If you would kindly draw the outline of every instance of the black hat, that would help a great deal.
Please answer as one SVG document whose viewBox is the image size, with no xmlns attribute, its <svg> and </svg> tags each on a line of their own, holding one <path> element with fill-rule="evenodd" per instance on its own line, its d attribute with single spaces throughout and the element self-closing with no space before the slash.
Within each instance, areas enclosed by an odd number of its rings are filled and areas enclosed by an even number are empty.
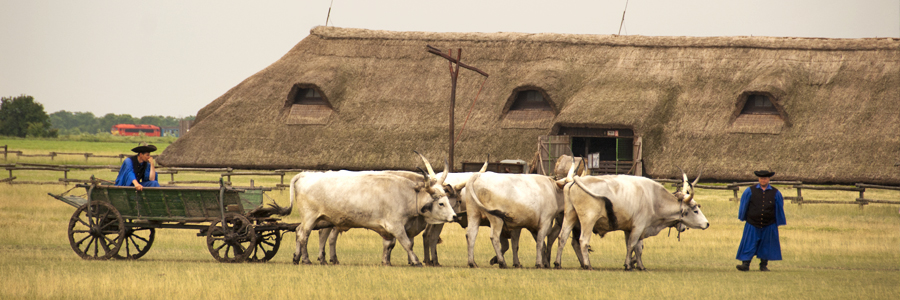
<svg viewBox="0 0 900 300">
<path fill-rule="evenodd" d="M 156 151 L 158 149 L 153 145 L 147 145 L 143 146 L 139 146 L 132 149 L 130 150 L 136 153 L 147 153 Z"/>
<path fill-rule="evenodd" d="M 754 174 L 758 177 L 771 177 L 775 175 L 775 173 L 767 170 L 762 170 L 758 171 L 754 171 Z"/>
</svg>

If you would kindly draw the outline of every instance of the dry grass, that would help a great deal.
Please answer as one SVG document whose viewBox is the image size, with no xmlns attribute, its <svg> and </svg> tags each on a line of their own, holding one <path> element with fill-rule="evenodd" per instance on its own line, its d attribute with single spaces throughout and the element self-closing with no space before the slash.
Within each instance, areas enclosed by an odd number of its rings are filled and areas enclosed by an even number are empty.
<svg viewBox="0 0 900 300">
<path fill-rule="evenodd" d="M 649 272 L 623 272 L 624 244 L 621 231 L 592 239 L 594 271 L 581 271 L 570 247 L 565 248 L 563 270 L 533 269 L 535 243 L 528 233 L 523 234 L 520 255 L 525 268 L 501 270 L 486 263 L 493 254 L 486 230 L 481 229 L 476 246 L 476 260 L 481 268 L 470 269 L 466 267 L 465 231 L 455 224 L 446 226 L 440 247 L 442 268 L 413 268 L 406 265 L 405 253 L 399 245 L 393 252 L 393 267 L 380 266 L 381 238 L 367 230 L 351 230 L 339 238 L 340 266 L 298 266 L 291 264 L 295 233 L 285 233 L 281 250 L 272 261 L 262 264 L 222 264 L 214 261 L 197 231 L 168 229 L 157 231 L 157 240 L 147 255 L 136 261 L 86 261 L 77 257 L 68 245 L 66 226 L 74 208 L 45 195 L 65 191 L 65 186 L 0 185 L 0 273 L 5 274 L 0 290 L 1 299 L 132 299 L 189 298 L 332 299 L 405 299 L 412 298 L 459 299 L 507 299 L 686 298 L 719 299 L 774 298 L 809 299 L 900 299 L 900 218 L 897 205 L 872 204 L 860 210 L 857 205 L 786 204 L 787 226 L 781 227 L 784 260 L 770 263 L 771 273 L 735 271 L 735 254 L 743 224 L 737 220 L 737 203 L 726 200 L 732 196 L 730 191 L 701 190 L 697 200 L 712 224 L 710 230 L 690 230 L 682 234 L 680 241 L 664 232 L 645 241 L 644 261 Z M 803 191 L 805 196 L 823 200 L 848 200 L 857 196 L 850 192 Z M 287 192 L 273 191 L 268 194 L 282 204 L 289 202 Z M 879 199 L 900 199 L 899 191 L 871 195 Z M 417 238 L 416 254 L 422 257 L 421 238 Z M 788 197 L 795 193 L 786 187 L 779 187 Z M 299 222 L 294 215 L 284 221 Z"/>
</svg>

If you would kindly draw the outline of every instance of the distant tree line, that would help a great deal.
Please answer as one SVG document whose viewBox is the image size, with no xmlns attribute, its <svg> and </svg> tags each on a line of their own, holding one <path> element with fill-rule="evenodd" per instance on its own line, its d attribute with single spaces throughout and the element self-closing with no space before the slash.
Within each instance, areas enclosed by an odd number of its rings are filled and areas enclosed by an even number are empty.
<svg viewBox="0 0 900 300">
<path fill-rule="evenodd" d="M 89 112 L 70 112 L 63 110 L 47 115 L 42 104 L 35 102 L 33 96 L 22 95 L 15 97 L 0 97 L 0 135 L 22 137 L 56 137 L 60 135 L 68 135 L 110 133 L 112 126 L 118 124 L 142 124 L 155 125 L 161 127 L 174 127 L 179 125 L 179 118 L 167 116 L 145 116 L 137 119 L 128 114 L 119 115 L 110 113 L 98 118 Z M 194 116 L 181 119 L 193 120 Z"/>
<path fill-rule="evenodd" d="M 109 113 L 101 117 L 96 117 L 92 112 L 71 112 L 63 110 L 50 114 L 49 118 L 53 128 L 58 129 L 60 134 L 68 135 L 83 134 L 109 133 L 113 125 L 120 124 L 144 124 L 153 125 L 161 127 L 177 127 L 179 124 L 179 120 L 185 119 L 189 120 L 195 118 L 192 116 L 181 119 L 169 116 L 146 116 L 139 118 L 133 117 L 129 114 L 123 114 L 121 115 Z"/>
<path fill-rule="evenodd" d="M 34 101 L 33 96 L 21 95 L 17 97 L 4 97 L 0 98 L 0 135 L 23 137 L 29 136 L 38 137 L 56 137 L 58 133 L 56 129 L 51 128 L 51 123 L 41 104 Z"/>
</svg>

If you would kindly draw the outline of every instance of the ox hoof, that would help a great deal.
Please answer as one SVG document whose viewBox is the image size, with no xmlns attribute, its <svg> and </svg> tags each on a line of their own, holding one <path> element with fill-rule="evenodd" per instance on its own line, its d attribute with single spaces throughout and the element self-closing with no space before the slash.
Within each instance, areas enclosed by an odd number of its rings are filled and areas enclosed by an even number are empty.
<svg viewBox="0 0 900 300">
<path fill-rule="evenodd" d="M 500 262 L 499 264 L 498 262 L 499 268 L 504 269 L 508 268 L 507 264 L 504 262 Z"/>
<path fill-rule="evenodd" d="M 522 265 L 520 264 L 513 264 L 513 268 L 522 268 Z"/>
<path fill-rule="evenodd" d="M 489 260 L 489 264 L 492 266 L 498 263 L 498 260 L 497 256 L 494 256 L 493 258 Z"/>
<path fill-rule="evenodd" d="M 554 268 L 557 269 L 561 269 L 561 265 L 558 263 L 554 263 Z"/>
<path fill-rule="evenodd" d="M 334 260 L 330 260 L 331 263 L 335 265 L 339 265 L 340 264 L 338 260 L 336 259 L 332 259 Z"/>
<path fill-rule="evenodd" d="M 471 268 L 478 268 L 477 264 L 473 263 L 468 263 L 468 267 Z"/>
<path fill-rule="evenodd" d="M 583 265 L 580 267 L 584 270 L 592 270 L 592 267 L 587 265 Z"/>
<path fill-rule="evenodd" d="M 417 263 L 415 264 L 411 264 L 412 267 L 423 267 L 423 264 L 421 263 Z"/>
</svg>

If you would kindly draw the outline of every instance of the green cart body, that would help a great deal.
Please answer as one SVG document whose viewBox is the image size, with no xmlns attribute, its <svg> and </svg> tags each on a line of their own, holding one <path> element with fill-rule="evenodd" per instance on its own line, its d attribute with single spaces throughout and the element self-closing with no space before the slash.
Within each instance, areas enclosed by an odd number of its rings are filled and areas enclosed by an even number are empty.
<svg viewBox="0 0 900 300">
<path fill-rule="evenodd" d="M 139 191 L 132 187 L 113 186 L 96 183 L 76 185 L 87 190 L 87 199 L 79 196 L 49 194 L 55 198 L 77 208 L 69 223 L 69 237 L 72 248 L 81 257 L 87 259 L 136 259 L 144 255 L 152 245 L 156 228 L 191 229 L 199 230 L 198 236 L 206 236 L 208 249 L 214 258 L 222 262 L 268 261 L 277 253 L 281 238 L 281 231 L 295 229 L 297 224 L 284 224 L 271 217 L 278 209 L 264 209 L 263 202 L 265 188 L 233 188 L 220 183 L 220 187 L 146 187 Z"/>
</svg>

